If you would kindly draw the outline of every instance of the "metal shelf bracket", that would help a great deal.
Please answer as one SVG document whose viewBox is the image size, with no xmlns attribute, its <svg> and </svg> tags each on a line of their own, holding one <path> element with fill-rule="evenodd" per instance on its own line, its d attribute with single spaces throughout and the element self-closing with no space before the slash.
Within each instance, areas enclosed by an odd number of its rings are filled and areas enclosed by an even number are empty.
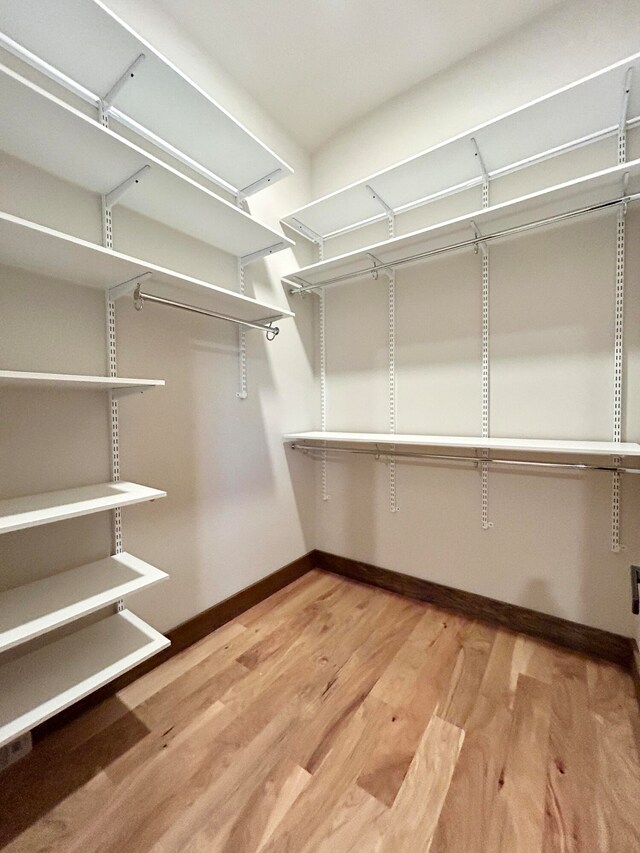
<svg viewBox="0 0 640 853">
<path fill-rule="evenodd" d="M 150 164 L 146 164 L 109 192 L 103 195 L 103 203 L 109 210 L 116 204 L 131 187 L 139 183 L 143 177 L 151 168 Z"/>
<path fill-rule="evenodd" d="M 118 95 L 131 79 L 135 77 L 136 70 L 145 59 L 145 54 L 141 53 L 130 65 L 112 87 L 105 96 L 100 99 L 100 108 L 101 114 L 105 116 L 113 105 Z"/>
</svg>

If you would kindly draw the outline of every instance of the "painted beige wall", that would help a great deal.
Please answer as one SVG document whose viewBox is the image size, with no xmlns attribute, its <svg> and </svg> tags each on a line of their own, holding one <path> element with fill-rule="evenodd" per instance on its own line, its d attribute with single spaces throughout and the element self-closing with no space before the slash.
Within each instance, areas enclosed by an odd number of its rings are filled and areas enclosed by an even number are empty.
<svg viewBox="0 0 640 853">
<path fill-rule="evenodd" d="M 169 629 L 309 551 L 314 541 L 313 471 L 300 460 L 287 460 L 280 437 L 293 421 L 313 424 L 313 320 L 310 306 L 299 306 L 297 321 L 282 322 L 280 337 L 269 345 L 261 334 L 248 331 L 249 399 L 238 401 L 237 329 L 233 326 L 149 305 L 139 314 L 127 298 L 117 305 L 118 365 L 120 375 L 166 378 L 166 389 L 124 399 L 121 404 L 121 477 L 167 489 L 167 499 L 123 510 L 125 549 L 171 573 L 170 581 L 126 600 L 132 610 L 161 630 Z M 0 449 L 0 498 L 109 480 L 109 440 L 106 396 L 99 393 L 4 391 Z M 105 317 L 103 293 L 2 267 L 0 363 L 4 369 L 106 373 Z M 151 3 L 126 1 L 111 5 L 294 167 L 295 175 L 250 202 L 254 213 L 274 226 L 283 212 L 309 200 L 309 158 L 233 82 L 181 35 L 179 29 Z M 107 555 L 110 545 L 109 516 L 103 514 L 0 536 L 0 590 Z M 100 242 L 100 208 L 97 196 L 55 179 L 5 155 L 0 160 L 0 208 L 93 241 Z M 118 207 L 114 212 L 115 248 L 229 287 L 237 288 L 236 259 Z M 290 249 L 247 270 L 247 291 L 275 304 L 288 304 L 278 278 L 296 262 Z"/>
<path fill-rule="evenodd" d="M 390 514 L 388 472 L 384 464 L 365 457 L 344 457 L 329 463 L 329 502 L 322 501 L 316 479 L 316 541 L 318 548 L 624 634 L 637 630 L 630 612 L 628 565 L 640 557 L 640 478 L 624 478 L 622 538 L 627 550 L 615 556 L 609 551 L 611 478 L 607 474 L 495 472 L 490 475 L 490 531 L 481 530 L 480 475 L 469 466 L 398 464 L 397 479 L 399 513 Z M 612 426 L 613 329 L 616 215 L 610 213 L 491 246 L 491 431 L 498 436 L 610 439 Z M 566 4 L 522 31 L 392 101 L 350 127 L 321 149 L 313 159 L 313 195 L 322 195 L 638 50 L 640 3 L 586 1 Z M 397 431 L 478 435 L 481 428 L 481 270 L 479 257 L 469 252 L 397 271 Z M 388 431 L 387 290 L 385 281 L 368 281 L 327 290 L 328 430 Z M 639 209 L 631 208 L 628 220 L 624 438 L 640 439 L 640 339 L 640 284 Z M 494 185 L 491 198 L 497 200 L 615 163 L 615 145 L 608 143 Z M 452 199 L 398 222 L 398 232 L 480 205 L 478 189 L 473 197 Z M 325 245 L 326 256 L 384 238 L 385 225 Z M 638 139 L 633 139 L 630 154 L 638 156 Z"/>
</svg>

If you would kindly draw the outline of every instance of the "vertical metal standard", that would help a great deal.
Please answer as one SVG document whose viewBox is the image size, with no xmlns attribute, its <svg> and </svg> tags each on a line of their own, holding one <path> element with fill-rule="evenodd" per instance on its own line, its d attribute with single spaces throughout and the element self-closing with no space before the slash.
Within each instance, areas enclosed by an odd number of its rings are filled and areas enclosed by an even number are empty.
<svg viewBox="0 0 640 853">
<path fill-rule="evenodd" d="M 248 394 L 247 387 L 247 365 L 246 342 L 246 329 L 238 325 L 239 370 L 239 390 L 236 394 L 236 397 L 242 400 L 247 399 Z M 245 278 L 244 267 L 241 257 L 238 260 L 238 275 L 240 292 L 245 294 Z"/>
<path fill-rule="evenodd" d="M 483 244 L 482 249 L 482 404 L 482 438 L 489 438 L 490 412 L 490 400 L 489 317 L 490 292 L 489 287 L 489 252 L 487 244 Z M 482 526 L 485 530 L 493 527 L 493 523 L 489 521 L 489 478 L 488 463 L 484 461 L 481 465 L 481 491 L 482 513 Z M 489 183 L 486 179 L 482 185 L 482 206 L 486 209 L 489 205 Z M 488 450 L 483 450 L 482 455 L 488 457 Z"/>
<path fill-rule="evenodd" d="M 618 212 L 616 224 L 616 255 L 615 300 L 614 360 L 613 442 L 622 441 L 622 414 L 624 323 L 624 291 L 625 243 L 625 219 L 627 207 L 624 203 Z M 611 550 L 615 553 L 621 552 L 620 530 L 621 476 L 619 472 L 613 472 L 612 478 Z M 621 114 L 618 130 L 618 140 L 617 156 L 618 164 L 626 163 L 626 129 L 628 104 L 631 86 L 632 70 L 629 68 L 625 77 Z M 620 464 L 620 457 L 614 455 L 613 463 Z"/>
<path fill-rule="evenodd" d="M 396 367 L 395 363 L 396 347 L 395 319 L 396 311 L 396 301 L 395 270 L 391 269 L 388 273 L 388 303 L 389 321 L 388 338 L 389 360 L 389 429 L 391 434 L 396 434 Z M 391 445 L 390 449 L 392 454 L 390 458 L 389 465 L 390 511 L 395 514 L 399 509 L 397 502 L 395 445 Z M 388 235 L 391 240 L 395 235 L 395 216 L 388 216 Z"/>
<path fill-rule="evenodd" d="M 326 317 L 325 294 L 324 288 L 319 295 L 319 337 L 320 359 L 320 388 L 321 430 L 326 432 L 327 390 L 326 359 Z M 321 463 L 321 484 L 323 501 L 329 501 L 327 469 L 327 451 L 325 442 Z M 318 254 L 320 262 L 324 260 L 324 239 L 318 238 Z"/>
</svg>

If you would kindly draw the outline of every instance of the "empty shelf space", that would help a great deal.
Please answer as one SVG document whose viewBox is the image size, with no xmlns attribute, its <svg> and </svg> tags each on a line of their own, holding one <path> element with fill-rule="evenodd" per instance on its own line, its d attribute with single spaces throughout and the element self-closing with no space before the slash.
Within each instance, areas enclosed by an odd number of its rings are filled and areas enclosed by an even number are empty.
<svg viewBox="0 0 640 853">
<path fill-rule="evenodd" d="M 378 199 L 382 199 L 396 214 L 411 209 L 431 198 L 454 190 L 482 184 L 482 167 L 472 140 L 476 142 L 483 162 L 490 178 L 498 177 L 573 144 L 617 134 L 628 69 L 632 69 L 636 80 L 640 71 L 640 54 L 636 54 L 598 72 L 432 147 L 410 158 L 323 197 L 289 214 L 281 221 L 301 233 L 299 223 L 320 236 L 327 237 L 373 221 L 384 219 L 386 215 Z M 634 86 L 631 90 L 627 113 L 630 123 L 640 117 L 640 87 Z"/>
<path fill-rule="evenodd" d="M 41 3 L 36 0 L 9 0 L 1 5 L 0 26 L 5 35 L 4 45 L 28 61 L 25 50 L 32 54 L 31 63 L 96 105 L 107 97 L 117 83 L 126 76 L 124 84 L 110 100 L 110 115 L 232 192 L 254 190 L 292 174 L 292 169 L 279 157 L 174 65 L 100 2 L 93 0 L 58 0 L 54 3 Z"/>
<path fill-rule="evenodd" d="M 22 497 L 0 500 L 0 534 L 64 520 L 165 497 L 167 492 L 129 482 L 109 482 L 98 484 Z"/>
<path fill-rule="evenodd" d="M 145 170 L 121 197 L 118 203 L 145 216 L 237 256 L 244 256 L 256 253 L 271 254 L 294 244 L 279 232 L 257 221 L 244 211 L 159 160 L 106 127 L 7 68 L 0 66 L 0 112 L 12 118 L 0 126 L 0 149 L 61 178 L 96 193 L 108 194 L 141 170 Z"/>
<path fill-rule="evenodd" d="M 168 646 L 168 640 L 133 614 L 125 610 L 10 662 L 0 668 L 0 746 L 6 743 L 84 697 Z"/>
<path fill-rule="evenodd" d="M 0 263 L 29 270 L 36 273 L 82 285 L 106 290 L 122 283 L 145 279 L 145 290 L 151 284 L 198 296 L 204 307 L 242 320 L 257 321 L 267 318 L 277 319 L 295 316 L 291 312 L 197 279 L 114 251 L 0 211 Z"/>
<path fill-rule="evenodd" d="M 0 370 L 0 388 L 53 388 L 99 390 L 136 390 L 142 392 L 151 388 L 165 386 L 164 380 L 154 379 L 143 379 L 82 375 L 29 372 L 20 371 Z"/>
<path fill-rule="evenodd" d="M 303 443 L 322 446 L 325 442 L 346 445 L 387 445 L 419 447 L 484 450 L 508 452 L 560 454 L 587 456 L 603 456 L 640 457 L 640 444 L 619 442 L 545 439 L 492 438 L 406 434 L 333 432 L 311 431 L 313 432 L 291 433 L 284 436 L 285 443 Z"/>
<path fill-rule="evenodd" d="M 320 286 L 344 282 L 373 274 L 374 266 L 373 255 L 381 263 L 398 268 L 404 264 L 417 262 L 421 253 L 441 253 L 452 249 L 473 248 L 475 238 L 472 226 L 476 225 L 481 236 L 490 239 L 508 229 L 526 229 L 533 224 L 544 220 L 571 214 L 575 211 L 608 203 L 621 197 L 640 192 L 640 159 L 631 161 L 512 200 L 485 208 L 385 241 L 307 266 L 283 278 L 283 282 L 297 288 L 307 285 Z M 614 212 L 618 205 L 611 205 Z"/>
<path fill-rule="evenodd" d="M 0 651 L 13 647 L 111 604 L 125 596 L 169 578 L 165 572 L 127 553 L 121 553 L 0 593 Z"/>
</svg>

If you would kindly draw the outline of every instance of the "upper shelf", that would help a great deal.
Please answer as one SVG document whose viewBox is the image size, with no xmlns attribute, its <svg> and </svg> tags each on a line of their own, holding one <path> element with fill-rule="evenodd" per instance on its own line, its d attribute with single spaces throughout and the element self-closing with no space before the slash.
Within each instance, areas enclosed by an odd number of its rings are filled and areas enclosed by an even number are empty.
<svg viewBox="0 0 640 853">
<path fill-rule="evenodd" d="M 167 492 L 125 481 L 103 483 L 9 499 L 0 500 L 0 534 L 60 521 L 165 497 Z"/>
<path fill-rule="evenodd" d="M 237 256 L 270 254 L 293 245 L 292 241 L 253 218 L 239 207 L 225 200 L 79 111 L 0 64 L 0 112 L 12 119 L 0 123 L 0 148 L 15 156 L 63 179 L 100 194 L 108 194 L 141 170 L 145 170 L 120 198 L 119 203 L 145 216 Z"/>
<path fill-rule="evenodd" d="M 110 112 L 112 116 L 230 191 L 248 194 L 291 174 L 294 170 L 174 65 L 98 0 L 58 0 L 44 3 L 39 0 L 3 0 L 0 9 L 0 28 L 4 34 L 3 45 L 52 77 L 95 104 L 106 98 L 120 80 L 124 83 L 114 96 Z M 130 68 L 143 55 L 134 69 Z"/>
<path fill-rule="evenodd" d="M 44 275 L 83 285 L 107 290 L 119 284 L 134 282 L 148 274 L 151 282 L 192 292 L 196 289 L 207 302 L 206 307 L 236 318 L 253 322 L 271 318 L 276 319 L 295 316 L 289 310 L 276 307 L 249 297 L 114 251 L 0 211 L 0 263 L 23 268 Z"/>
<path fill-rule="evenodd" d="M 631 122 L 640 116 L 640 52 L 598 72 L 432 147 L 410 158 L 319 199 L 289 214 L 281 221 L 303 234 L 298 222 L 325 238 L 369 222 L 384 219 L 385 215 L 374 193 L 398 214 L 420 205 L 430 198 L 482 183 L 482 167 L 472 140 L 476 143 L 489 178 L 499 177 L 525 165 L 583 142 L 616 133 L 622 116 L 626 77 L 629 68 L 634 69 L 635 82 L 629 97 L 627 117 Z"/>
<path fill-rule="evenodd" d="M 332 432 L 312 431 L 284 435 L 284 441 L 288 443 L 303 442 L 321 446 L 326 442 L 357 445 L 361 444 L 429 447 L 434 449 L 441 448 L 507 451 L 589 456 L 607 456 L 640 457 L 640 444 L 634 443 L 596 441 L 498 438 L 491 438 L 410 434 Z"/>
<path fill-rule="evenodd" d="M 481 236 L 488 237 L 507 229 L 525 226 L 530 223 L 600 204 L 640 191 L 640 158 L 602 171 L 476 211 L 385 241 L 307 266 L 285 277 L 283 281 L 297 288 L 307 285 L 319 286 L 351 280 L 372 273 L 374 265 L 373 256 L 383 264 L 399 261 L 406 263 L 419 253 L 458 247 L 459 243 L 474 242 L 472 223 L 476 224 Z"/>
<path fill-rule="evenodd" d="M 115 377 L 63 374 L 0 370 L 0 388 L 54 388 L 121 391 L 130 390 L 142 392 L 148 389 L 165 385 L 165 380 L 145 379 L 138 379 Z"/>
</svg>

